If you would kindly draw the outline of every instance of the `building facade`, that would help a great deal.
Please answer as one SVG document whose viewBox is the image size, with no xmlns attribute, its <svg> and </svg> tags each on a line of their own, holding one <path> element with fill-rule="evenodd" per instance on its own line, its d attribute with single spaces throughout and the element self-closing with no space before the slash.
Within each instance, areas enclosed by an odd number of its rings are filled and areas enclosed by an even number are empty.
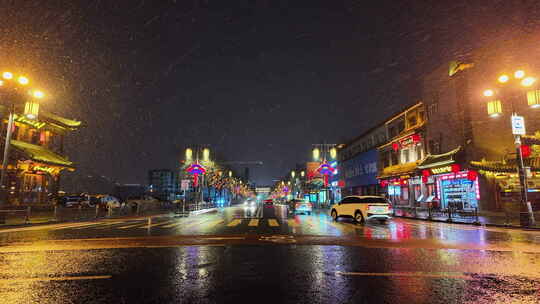
<svg viewBox="0 0 540 304">
<path fill-rule="evenodd" d="M 426 156 L 425 147 L 425 133 L 427 121 L 425 113 L 425 108 L 423 102 L 419 102 L 407 108 L 384 122 L 384 126 L 388 135 L 388 141 L 377 148 L 379 156 L 378 178 L 383 191 L 394 204 L 404 206 L 414 206 L 423 201 L 425 196 L 429 195 L 430 189 L 425 189 L 422 185 L 417 175 L 418 165 Z"/>
<path fill-rule="evenodd" d="M 523 137 L 522 143 L 526 144 L 531 153 L 524 160 L 525 165 L 530 168 L 528 183 L 529 200 L 535 210 L 540 209 L 540 150 L 537 135 L 540 130 L 540 110 L 538 106 L 540 95 L 537 84 L 524 88 L 514 76 L 514 72 L 519 69 L 536 77 L 540 76 L 540 56 L 530 56 L 531 52 L 537 55 L 539 49 L 536 37 L 526 36 L 512 38 L 513 43 L 495 41 L 484 49 L 475 50 L 468 58 L 446 64 L 427 74 L 423 82 L 423 96 L 429 119 L 427 134 L 428 150 L 431 157 L 442 159 L 442 167 L 453 164 L 458 174 L 466 178 L 460 181 L 456 180 L 451 186 L 458 192 L 453 194 L 458 208 L 474 208 L 497 211 L 508 209 L 504 206 L 513 200 L 515 209 L 520 196 L 520 189 L 516 163 L 517 155 L 510 122 L 512 112 L 524 117 L 527 135 Z M 507 83 L 501 83 L 496 80 L 502 73 L 510 76 Z M 493 89 L 493 96 L 482 95 L 485 89 Z M 446 205 L 443 198 L 442 205 Z"/>
<path fill-rule="evenodd" d="M 7 198 L 7 202 L 14 205 L 27 204 L 51 203 L 57 196 L 60 185 L 60 175 L 63 170 L 75 170 L 74 163 L 68 159 L 64 151 L 64 137 L 71 132 L 77 130 L 81 125 L 80 121 L 67 119 L 45 111 L 40 111 L 38 118 L 29 119 L 22 115 L 22 109 L 15 108 L 14 121 L 14 126 L 12 130 L 5 184 L 7 190 L 3 193 Z M 2 140 L 1 149 L 4 150 L 4 146 L 9 114 L 6 107 L 0 106 L 0 112 L 2 116 Z"/>
<path fill-rule="evenodd" d="M 160 200 L 165 201 L 172 201 L 176 199 L 180 191 L 180 187 L 179 172 L 167 169 L 156 169 L 148 171 L 148 191 L 150 195 Z"/>
</svg>

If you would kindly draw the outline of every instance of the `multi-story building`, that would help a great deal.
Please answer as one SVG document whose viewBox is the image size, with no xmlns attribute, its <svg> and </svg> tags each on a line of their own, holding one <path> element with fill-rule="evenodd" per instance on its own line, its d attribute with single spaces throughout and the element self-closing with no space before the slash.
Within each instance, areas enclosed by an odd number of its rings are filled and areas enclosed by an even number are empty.
<svg viewBox="0 0 540 304">
<path fill-rule="evenodd" d="M 362 134 L 345 144 L 338 146 L 339 172 L 339 177 L 342 182 L 341 195 L 374 195 L 380 193 L 379 183 L 377 179 L 378 167 L 378 158 L 377 147 L 386 143 L 388 138 L 386 126 L 384 124 L 380 124 Z"/>
<path fill-rule="evenodd" d="M 12 130 L 5 184 L 7 200 L 9 204 L 31 204 L 51 202 L 57 195 L 60 184 L 60 173 L 64 170 L 75 170 L 74 163 L 68 159 L 64 152 L 64 137 L 72 131 L 76 130 L 81 126 L 81 122 L 69 119 L 41 110 L 38 117 L 34 119 L 29 119 L 22 115 L 23 110 L 16 107 L 14 117 L 14 126 Z M 9 112 L 6 107 L 0 105 L 0 115 L 2 115 L 2 138 L 1 148 L 3 152 Z"/>
<path fill-rule="evenodd" d="M 167 169 L 156 169 L 154 170 L 150 170 L 148 174 L 148 190 L 149 194 L 158 199 L 165 201 L 170 201 L 175 200 L 178 193 L 179 193 L 180 189 L 179 173 L 175 171 Z"/>
<path fill-rule="evenodd" d="M 413 206 L 418 202 L 425 201 L 426 194 L 429 195 L 430 190 L 423 187 L 421 181 L 416 175 L 420 161 L 423 160 L 426 154 L 425 149 L 425 137 L 426 121 L 425 108 L 423 102 L 418 102 L 392 117 L 384 122 L 383 127 L 386 130 L 388 138 L 386 142 L 378 146 L 377 150 L 379 155 L 378 168 L 378 178 L 383 190 L 396 205 L 402 205 Z"/>
<path fill-rule="evenodd" d="M 512 37 L 512 44 L 506 40 L 496 41 L 482 49 L 475 50 L 461 62 L 453 62 L 449 65 L 445 64 L 427 74 L 423 82 L 423 97 L 429 120 L 427 131 L 428 158 L 420 167 L 425 175 L 431 179 L 438 174 L 444 180 L 434 181 L 438 188 L 437 195 L 442 207 L 453 206 L 457 208 L 478 208 L 482 210 L 502 210 L 504 200 L 509 198 L 518 201 L 520 189 L 516 163 L 517 155 L 510 123 L 510 117 L 514 111 L 525 118 L 527 136 L 523 136 L 523 142 L 533 148 L 531 155 L 525 158 L 525 165 L 531 168 L 528 185 L 529 199 L 533 204 L 533 208 L 540 209 L 540 136 L 536 135 L 540 130 L 540 109 L 534 108 L 539 106 L 540 92 L 537 86 L 523 87 L 514 76 L 515 70 L 523 70 L 526 75 L 540 76 L 540 58 L 530 55 L 538 50 L 537 37 L 526 35 L 521 37 Z M 498 83 L 498 77 L 502 74 L 510 75 L 506 83 Z M 483 96 L 485 89 L 493 89 L 493 96 Z"/>
</svg>

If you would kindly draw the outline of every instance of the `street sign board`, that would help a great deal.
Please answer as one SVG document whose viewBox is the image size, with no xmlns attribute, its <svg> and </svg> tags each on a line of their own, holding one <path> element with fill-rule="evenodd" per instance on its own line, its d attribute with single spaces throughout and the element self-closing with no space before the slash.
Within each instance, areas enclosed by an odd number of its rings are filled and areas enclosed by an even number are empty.
<svg viewBox="0 0 540 304">
<path fill-rule="evenodd" d="M 512 133 L 515 135 L 524 135 L 526 134 L 524 117 L 522 116 L 514 115 L 511 117 L 512 125 Z"/>
</svg>

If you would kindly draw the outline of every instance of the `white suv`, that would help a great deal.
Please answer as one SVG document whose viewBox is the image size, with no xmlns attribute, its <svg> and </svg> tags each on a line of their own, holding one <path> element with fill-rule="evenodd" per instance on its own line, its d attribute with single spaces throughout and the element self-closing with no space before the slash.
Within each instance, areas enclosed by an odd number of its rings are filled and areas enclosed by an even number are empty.
<svg viewBox="0 0 540 304">
<path fill-rule="evenodd" d="M 392 207 L 389 201 L 383 197 L 379 196 L 349 196 L 342 199 L 339 203 L 335 204 L 331 207 L 331 216 L 335 222 L 340 217 L 353 217 L 358 223 L 363 223 L 367 220 L 374 219 L 384 222 L 391 218 L 392 211 Z"/>
</svg>

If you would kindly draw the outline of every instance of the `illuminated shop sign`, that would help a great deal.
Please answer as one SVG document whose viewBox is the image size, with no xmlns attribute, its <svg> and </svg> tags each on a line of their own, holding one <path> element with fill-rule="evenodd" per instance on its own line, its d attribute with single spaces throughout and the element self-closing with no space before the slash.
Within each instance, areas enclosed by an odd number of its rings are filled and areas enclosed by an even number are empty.
<svg viewBox="0 0 540 304">
<path fill-rule="evenodd" d="M 406 137 L 402 139 L 397 142 L 392 143 L 392 147 L 394 151 L 399 151 L 397 150 L 407 148 L 414 145 L 415 145 L 421 141 L 421 137 L 420 134 L 413 134 L 411 135 Z"/>
<path fill-rule="evenodd" d="M 55 168 L 43 166 L 35 166 L 32 168 L 34 171 L 38 171 L 45 172 L 51 174 L 52 174 L 56 171 Z"/>
<path fill-rule="evenodd" d="M 451 165 L 435 168 L 430 169 L 432 174 L 452 173 L 455 173 L 460 171 L 460 166 L 457 164 L 453 164 Z"/>
<path fill-rule="evenodd" d="M 443 166 L 445 167 L 435 168 L 431 169 L 432 173 L 435 174 L 447 173 L 451 172 L 451 167 L 449 166 Z"/>
<path fill-rule="evenodd" d="M 20 116 L 16 114 L 14 114 L 14 120 L 17 122 L 23 123 L 31 126 L 37 129 L 39 129 L 46 125 L 45 124 L 44 122 L 40 122 L 36 120 L 32 120 L 27 118 L 23 116 Z"/>
</svg>

